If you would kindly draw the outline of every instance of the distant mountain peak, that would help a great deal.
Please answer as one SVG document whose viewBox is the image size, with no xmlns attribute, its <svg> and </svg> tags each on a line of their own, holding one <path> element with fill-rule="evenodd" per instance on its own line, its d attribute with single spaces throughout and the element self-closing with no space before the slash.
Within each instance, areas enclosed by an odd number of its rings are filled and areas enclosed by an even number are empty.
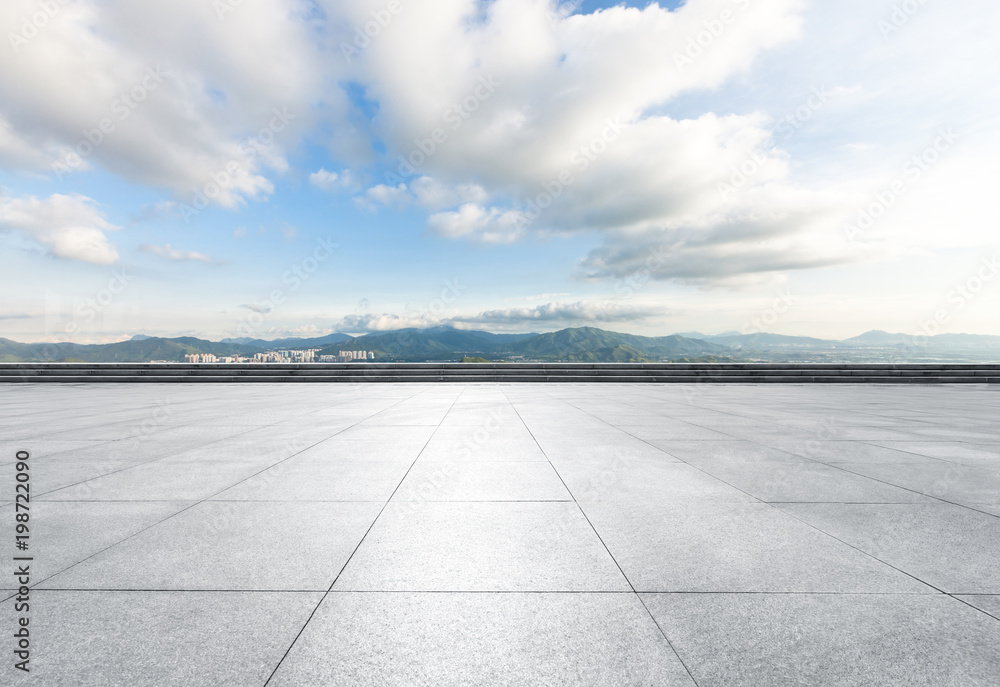
<svg viewBox="0 0 1000 687">
<path fill-rule="evenodd" d="M 371 351 L 381 361 L 460 360 L 468 356 L 494 360 L 529 360 L 573 362 L 690 361 L 720 361 L 737 354 L 742 358 L 777 361 L 902 360 L 946 359 L 958 362 L 1000 361 L 1000 335 L 942 334 L 932 337 L 871 330 L 851 339 L 839 341 L 766 333 L 705 335 L 695 332 L 665 336 L 639 336 L 585 326 L 544 333 L 502 334 L 440 326 L 431 328 L 375 332 L 354 337 L 336 333 L 320 337 L 267 340 L 255 339 L 234 339 L 218 342 L 192 337 L 168 338 L 137 334 L 129 340 L 108 344 L 24 344 L 0 337 L 0 360 L 12 362 L 42 360 L 80 360 L 88 362 L 144 362 L 152 360 L 181 361 L 192 353 L 248 357 L 267 349 L 320 349 L 321 354 L 337 354 L 340 350 Z"/>
</svg>

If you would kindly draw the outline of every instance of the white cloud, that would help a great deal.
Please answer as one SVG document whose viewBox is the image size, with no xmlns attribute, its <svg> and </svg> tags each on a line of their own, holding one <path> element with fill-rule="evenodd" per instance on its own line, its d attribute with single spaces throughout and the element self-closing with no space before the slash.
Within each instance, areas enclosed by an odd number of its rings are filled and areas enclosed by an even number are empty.
<svg viewBox="0 0 1000 687">
<path fill-rule="evenodd" d="M 954 102 L 958 113 L 997 107 L 969 72 L 949 77 L 956 63 L 925 51 L 939 27 L 984 26 L 984 3 L 965 1 L 945 7 L 921 6 L 920 14 L 884 43 L 875 28 L 891 8 L 859 1 L 808 4 L 799 0 L 691 0 L 672 12 L 653 4 L 642 9 L 618 7 L 587 15 L 553 12 L 553 3 L 536 0 L 500 0 L 484 8 L 469 2 L 437 2 L 387 27 L 352 63 L 367 98 L 379 106 L 371 135 L 387 145 L 386 160 L 430 213 L 427 224 L 436 234 L 454 239 L 504 243 L 535 234 L 597 233 L 602 243 L 588 258 L 584 270 L 593 278 L 615 278 L 623 269 L 616 256 L 668 242 L 677 255 L 652 273 L 652 278 L 719 283 L 869 259 L 874 253 L 845 246 L 841 229 L 865 188 L 859 170 L 875 170 L 901 153 L 900 138 L 928 125 L 911 112 L 944 110 L 939 103 Z M 937 211 L 887 221 L 882 232 L 904 242 L 954 243 L 958 234 L 988 232 L 982 202 L 953 188 L 988 177 L 989 163 L 979 163 L 936 193 Z M 977 28 L 963 47 L 970 65 L 989 42 L 985 29 Z M 755 168 L 734 195 L 719 192 L 747 160 Z M 347 2 L 342 10 L 352 22 L 361 22 L 371 3 Z M 940 230 L 942 214 L 972 221 L 960 232 Z M 465 183 L 483 190 L 478 198 L 456 198 L 445 192 Z M 802 109 L 813 89 L 822 87 L 829 97 L 819 108 Z M 824 140 L 847 136 L 837 147 L 853 159 L 833 160 Z M 810 55 L 821 52 L 838 56 L 817 70 Z M 803 112 L 805 119 L 783 129 L 783 116 Z M 898 64 L 924 65 L 900 79 Z M 818 200 L 819 209 L 803 210 L 807 198 Z M 767 70 L 742 78 L 764 60 Z M 878 144 L 860 139 L 873 132 Z M 776 134 L 792 130 L 795 140 Z"/>
<path fill-rule="evenodd" d="M 524 325 L 538 322 L 572 324 L 591 324 L 617 322 L 633 322 L 651 317 L 662 316 L 667 313 L 667 308 L 657 305 L 611 301 L 578 301 L 576 302 L 551 302 L 533 307 L 525 307 L 487 310 L 473 316 L 459 316 L 451 319 L 454 323 L 489 325 Z"/>
<path fill-rule="evenodd" d="M 378 184 L 369 188 L 364 195 L 355 199 L 358 206 L 370 210 L 375 210 L 379 206 L 402 207 L 415 203 L 429 210 L 438 210 L 463 204 L 478 204 L 488 200 L 488 194 L 482 186 L 472 183 L 450 185 L 428 176 L 423 176 L 414 180 L 408 185 L 403 182 L 394 185 Z"/>
<path fill-rule="evenodd" d="M 0 227 L 19 230 L 47 248 L 50 253 L 57 257 L 101 264 L 113 264 L 118 258 L 118 253 L 106 236 L 106 232 L 117 230 L 117 226 L 108 223 L 91 198 L 78 194 L 54 194 L 45 199 L 29 196 L 14 198 L 0 197 Z"/>
<path fill-rule="evenodd" d="M 402 206 L 410 202 L 412 198 L 408 191 L 405 183 L 401 183 L 396 186 L 390 186 L 383 184 L 376 185 L 368 189 L 364 195 L 355 199 L 356 204 L 360 207 L 372 211 L 376 210 L 378 206 Z"/>
<path fill-rule="evenodd" d="M 309 175 L 309 183 L 318 188 L 327 191 L 334 191 L 348 189 L 355 185 L 355 181 L 352 172 L 348 169 L 343 170 L 339 173 L 325 170 L 321 168 Z"/>
<path fill-rule="evenodd" d="M 617 7 L 588 15 L 553 13 L 554 4 L 538 0 L 509 0 L 493 3 L 478 17 L 470 3 L 440 3 L 402 30 L 391 24 L 359 57 L 356 68 L 370 98 L 378 101 L 377 135 L 391 147 L 386 158 L 404 160 L 396 171 L 406 178 L 411 170 L 418 172 L 408 187 L 418 204 L 432 210 L 427 225 L 438 236 L 489 243 L 511 243 L 534 233 L 600 232 L 615 241 L 672 227 L 716 235 L 741 216 L 721 196 L 717 186 L 730 180 L 733 168 L 753 156 L 766 160 L 751 186 L 784 182 L 788 174 L 787 155 L 764 146 L 769 134 L 767 117 L 756 114 L 718 116 L 710 112 L 688 120 L 654 112 L 684 92 L 717 86 L 747 69 L 758 53 L 799 36 L 803 3 L 798 0 L 769 0 L 739 4 L 728 0 L 693 0 L 674 12 L 652 4 L 644 9 Z M 725 11 L 733 15 L 720 35 L 690 58 L 684 52 Z M 375 186 L 365 198 L 398 204 L 405 198 L 402 184 Z M 361 3 L 347 3 L 347 15 L 360 17 Z"/>
<path fill-rule="evenodd" d="M 52 150 L 47 151 L 38 147 L 18 133 L 14 131 L 9 121 L 0 114 L 0 165 L 7 169 L 38 170 L 45 169 L 48 163 L 56 153 Z"/>
<path fill-rule="evenodd" d="M 574 302 L 551 302 L 533 307 L 525 307 L 489 310 L 467 315 L 439 315 L 423 312 L 353 314 L 344 318 L 333 328 L 337 331 L 352 333 L 392 331 L 407 328 L 421 329 L 438 326 L 448 326 L 464 329 L 487 329 L 494 327 L 505 330 L 541 326 L 596 326 L 616 322 L 632 322 L 665 315 L 668 310 L 661 305 L 623 302 L 619 301 L 578 301 Z"/>
<path fill-rule="evenodd" d="M 440 209 L 466 203 L 483 203 L 488 199 L 488 195 L 484 188 L 476 184 L 461 184 L 453 186 L 441 182 L 428 176 L 423 176 L 410 183 L 410 189 L 415 197 L 417 203 L 429 209 Z"/>
<path fill-rule="evenodd" d="M 347 333 L 378 332 L 391 331 L 408 328 L 426 328 L 442 324 L 443 320 L 432 315 L 419 313 L 398 315 L 386 313 L 378 314 L 366 314 L 347 315 L 334 327 L 335 331 Z"/>
<path fill-rule="evenodd" d="M 193 261 L 211 263 L 212 259 L 208 256 L 202 253 L 194 251 L 185 251 L 175 249 L 168 243 L 162 246 L 147 244 L 140 246 L 140 250 L 151 253 L 165 259 L 173 261 Z"/>
<path fill-rule="evenodd" d="M 840 229 L 850 199 L 842 194 L 799 191 L 772 184 L 741 193 L 726 206 L 726 212 L 717 212 L 700 218 L 696 215 L 683 216 L 654 225 L 606 232 L 603 242 L 581 262 L 580 276 L 589 279 L 614 279 L 632 281 L 639 279 L 671 280 L 707 285 L 717 284 L 739 286 L 773 279 L 776 275 L 789 271 L 831 266 L 876 257 L 881 248 L 851 244 Z"/>
<path fill-rule="evenodd" d="M 523 235 L 524 218 L 521 212 L 514 210 L 502 210 L 498 208 L 487 208 L 475 203 L 466 203 L 456 210 L 436 213 L 429 217 L 428 222 L 432 230 L 439 235 L 449 238 L 474 238 L 484 243 L 511 243 Z"/>
</svg>

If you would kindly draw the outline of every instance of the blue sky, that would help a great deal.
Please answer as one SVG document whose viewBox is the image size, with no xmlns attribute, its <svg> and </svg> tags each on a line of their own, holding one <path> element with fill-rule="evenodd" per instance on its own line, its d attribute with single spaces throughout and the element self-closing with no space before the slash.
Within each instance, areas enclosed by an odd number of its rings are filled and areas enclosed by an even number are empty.
<svg viewBox="0 0 1000 687">
<path fill-rule="evenodd" d="M 184 0 L 151 9 L 121 0 L 58 2 L 43 16 L 36 1 L 11 0 L 0 11 L 0 214 L 0 335 L 23 341 L 114 341 L 137 334 L 277 337 L 443 324 L 496 331 L 546 331 L 581 325 L 638 333 L 752 331 L 766 314 L 768 331 L 840 338 L 876 328 L 915 334 L 935 330 L 1000 334 L 999 212 L 992 198 L 1000 158 L 998 68 L 991 32 L 1000 11 L 988 1 L 920 2 L 769 0 L 691 0 L 686 3 L 558 3 L 546 0 L 375 0 L 212 3 Z"/>
</svg>

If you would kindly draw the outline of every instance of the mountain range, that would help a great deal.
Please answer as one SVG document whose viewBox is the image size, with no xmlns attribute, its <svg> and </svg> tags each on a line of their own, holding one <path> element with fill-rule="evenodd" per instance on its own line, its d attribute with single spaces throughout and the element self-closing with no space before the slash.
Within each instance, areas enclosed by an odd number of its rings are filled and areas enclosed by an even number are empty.
<svg viewBox="0 0 1000 687">
<path fill-rule="evenodd" d="M 135 335 L 131 340 L 107 344 L 39 343 L 27 344 L 0 337 L 0 362 L 38 361 L 129 362 L 183 361 L 186 354 L 205 353 L 221 356 L 251 356 L 264 350 L 316 348 L 320 355 L 335 355 L 344 350 L 373 352 L 377 361 L 400 361 L 407 362 L 460 360 L 467 356 L 499 361 L 524 360 L 575 362 L 737 361 L 856 362 L 914 361 L 993 362 L 1000 360 L 1000 336 L 958 334 L 918 337 L 875 330 L 841 341 L 763 333 L 706 335 L 695 332 L 658 337 L 640 336 L 588 327 L 566 329 L 547 333 L 504 334 L 440 327 L 424 329 L 405 329 L 354 336 L 340 332 L 314 338 L 250 339 L 227 339 L 217 342 L 191 337 L 164 338 Z"/>
</svg>

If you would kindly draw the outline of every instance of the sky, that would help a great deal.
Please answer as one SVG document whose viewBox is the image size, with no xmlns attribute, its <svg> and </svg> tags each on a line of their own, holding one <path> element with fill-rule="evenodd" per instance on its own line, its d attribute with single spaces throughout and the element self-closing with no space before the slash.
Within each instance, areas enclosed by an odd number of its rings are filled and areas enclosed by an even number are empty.
<svg viewBox="0 0 1000 687">
<path fill-rule="evenodd" d="M 580 325 L 647 335 L 735 331 L 847 338 L 875 328 L 911 334 L 962 332 L 1000 335 L 1000 203 L 1000 53 L 995 41 L 1000 5 L 984 0 L 838 0 L 692 0 L 657 4 L 543 0 L 175 0 L 164 4 L 117 0 L 5 0 L 0 15 L 0 334 L 18 341 L 111 342 L 137 335 L 275 338 L 443 325 L 500 332 L 550 331 Z"/>
</svg>

